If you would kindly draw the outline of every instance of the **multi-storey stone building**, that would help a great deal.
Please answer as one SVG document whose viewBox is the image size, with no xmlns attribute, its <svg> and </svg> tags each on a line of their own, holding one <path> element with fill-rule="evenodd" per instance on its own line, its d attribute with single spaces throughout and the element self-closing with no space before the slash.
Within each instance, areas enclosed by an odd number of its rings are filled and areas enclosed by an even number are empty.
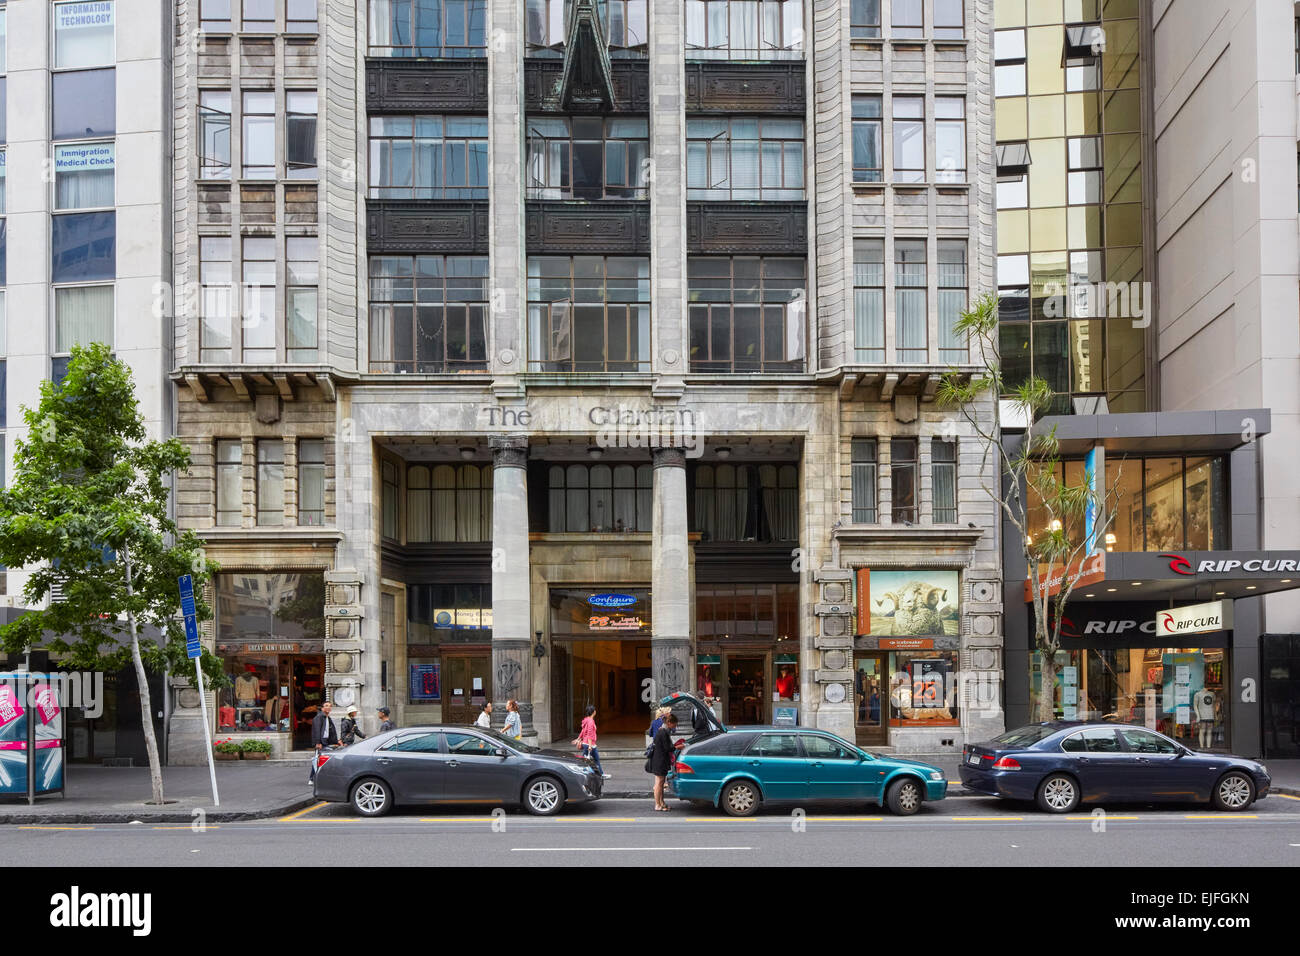
<svg viewBox="0 0 1300 956">
<path fill-rule="evenodd" d="M 176 429 L 194 452 L 194 467 L 178 481 L 178 512 L 219 564 L 212 641 L 234 681 L 214 704 L 221 731 L 273 736 L 281 750 L 306 745 L 305 726 L 323 698 L 360 707 L 365 727 L 382 704 L 403 724 L 472 721 L 482 703 L 518 700 L 529 738 L 570 740 L 586 707 L 595 706 L 603 735 L 641 735 L 653 698 L 679 689 L 704 693 L 727 722 L 801 722 L 903 750 L 943 750 L 1000 728 L 1001 592 L 991 460 L 959 415 L 932 400 L 940 375 L 971 360 L 951 326 L 970 297 L 993 286 L 990 5 L 982 0 L 755 2 L 748 0 L 442 0 L 438 1 L 184 0 L 178 7 L 175 61 L 175 274 L 193 305 L 175 321 Z M 173 761 L 200 758 L 197 709 L 178 704 L 170 735 Z M 982 694 L 963 679 L 986 675 Z"/>
</svg>

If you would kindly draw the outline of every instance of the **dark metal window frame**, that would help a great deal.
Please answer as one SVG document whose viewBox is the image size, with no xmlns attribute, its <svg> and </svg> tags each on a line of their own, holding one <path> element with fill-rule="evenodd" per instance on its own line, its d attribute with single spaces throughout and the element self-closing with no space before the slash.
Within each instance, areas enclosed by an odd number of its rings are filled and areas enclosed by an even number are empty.
<svg viewBox="0 0 1300 956">
<path fill-rule="evenodd" d="M 649 198 L 649 138 L 648 119 L 616 116 L 598 117 L 561 117 L 533 117 L 528 122 L 526 145 L 527 198 L 546 200 L 582 199 L 630 199 L 643 200 Z M 600 151 L 600 180 L 598 184 L 576 185 L 577 174 L 583 165 L 578 156 L 597 145 Z M 550 154 L 554 144 L 559 144 L 561 157 L 560 184 L 550 183 Z M 644 132 L 637 136 L 610 135 L 612 129 L 631 123 L 644 123 Z M 622 182 L 610 182 L 610 164 L 616 150 L 623 154 L 619 164 Z M 567 129 L 563 135 L 548 135 L 539 127 L 562 121 Z M 586 131 L 575 134 L 575 129 L 600 124 L 599 138 Z M 536 175 L 540 168 L 542 179 Z"/>
<path fill-rule="evenodd" d="M 649 0 L 598 0 L 597 11 L 608 48 L 611 58 L 644 58 L 648 56 L 649 12 Z M 525 51 L 527 56 L 562 56 L 567 42 L 567 10 L 573 0 L 527 0 L 525 7 Z M 622 37 L 610 37 L 610 7 L 622 10 Z M 638 26 L 644 26 L 644 36 L 629 35 L 632 19 L 628 14 L 640 7 Z M 553 36 L 559 7 L 558 21 L 561 37 Z M 540 19 L 534 16 L 534 11 L 540 8 L 543 14 Z"/>
<path fill-rule="evenodd" d="M 851 493 L 851 522 L 856 523 L 876 523 L 878 519 L 878 440 L 871 437 L 853 437 L 851 441 L 850 489 Z"/>
<path fill-rule="evenodd" d="M 802 118 L 785 117 L 738 116 L 718 117 L 705 116 L 687 117 L 687 201 L 705 200 L 724 201 L 798 201 L 806 198 L 806 128 Z M 735 143 L 755 143 L 754 155 L 758 184 L 754 187 L 737 186 L 736 150 Z M 690 153 L 704 149 L 706 186 L 691 185 L 689 180 L 691 167 Z M 765 167 L 764 154 L 774 147 L 779 164 L 779 183 L 769 183 L 764 180 Z M 771 124 L 799 123 L 799 136 L 765 135 Z M 725 123 L 724 131 L 710 136 L 692 134 L 692 123 Z M 737 124 L 757 122 L 757 138 L 739 137 L 734 135 Z M 788 156 L 789 146 L 798 145 L 797 157 Z"/>
<path fill-rule="evenodd" d="M 641 256 L 529 256 L 528 264 L 529 371 L 572 373 L 650 371 L 650 258 Z M 590 345 L 580 333 L 593 331 L 590 314 L 579 329 L 578 312 L 600 311 L 600 359 L 578 358 L 579 348 Z M 623 354 L 610 355 L 611 332 L 622 326 Z M 567 275 L 546 274 L 545 264 L 567 262 Z M 601 262 L 600 275 L 582 275 L 580 266 Z M 610 275 L 610 263 L 616 263 L 637 275 Z"/>
<path fill-rule="evenodd" d="M 375 22 L 373 8 L 374 0 L 370 0 L 368 7 L 370 11 L 367 39 L 369 55 L 373 57 L 407 58 L 412 57 L 445 59 L 487 57 L 486 0 L 390 0 L 390 9 L 399 17 L 404 7 L 406 14 L 405 21 L 406 34 L 411 42 L 376 44 L 373 29 Z M 436 44 L 422 45 L 416 42 L 422 27 L 416 16 L 421 13 L 433 13 L 439 26 L 449 23 L 448 8 L 461 8 L 460 22 L 464 24 L 464 29 L 456 39 L 464 42 L 441 42 Z M 474 14 L 479 14 L 482 28 L 481 41 L 474 33 Z M 396 16 L 389 23 L 397 23 Z"/>
<path fill-rule="evenodd" d="M 702 533 L 702 540 L 709 542 L 752 543 L 766 544 L 798 540 L 798 463 L 788 461 L 765 461 L 761 462 L 718 462 L 698 463 L 690 470 L 690 529 Z M 719 536 L 721 525 L 716 516 L 729 512 L 740 519 L 736 523 L 738 532 L 734 537 Z M 707 501 L 714 519 L 710 529 L 701 510 Z M 730 475 L 732 484 L 719 484 L 720 474 Z M 780 534 L 782 524 L 786 524 L 790 533 L 787 537 Z M 707 483 L 702 480 L 709 468 Z"/>
<path fill-rule="evenodd" d="M 488 145 L 488 118 L 483 115 L 466 116 L 442 114 L 396 116 L 372 116 L 369 123 L 368 148 L 371 181 L 368 187 L 368 196 L 372 199 L 445 200 L 487 199 L 489 194 Z M 388 184 L 378 181 L 385 168 L 390 175 L 395 168 L 392 159 L 397 144 L 404 144 L 409 156 L 410 183 L 404 185 Z M 416 159 L 421 149 L 436 149 L 438 160 L 436 168 L 440 182 L 423 185 L 416 185 L 419 169 Z M 448 135 L 449 122 L 482 121 L 482 136 Z M 463 150 L 462 167 L 466 180 L 464 184 L 448 184 L 449 159 L 459 149 Z M 472 182 L 471 172 L 476 167 L 470 160 L 475 152 L 482 152 L 482 184 Z M 396 121 L 409 122 L 410 134 L 385 132 L 385 126 Z M 419 135 L 419 124 L 435 122 L 440 126 L 440 136 Z M 390 160 L 386 165 L 380 159 L 385 154 Z"/>
<path fill-rule="evenodd" d="M 429 461 L 408 463 L 406 467 L 406 527 L 408 543 L 451 543 L 488 542 L 492 541 L 493 465 L 468 462 Z M 419 534 L 412 533 L 416 509 L 411 506 L 413 495 L 428 494 L 428 527 Z M 455 526 L 451 537 L 438 537 L 437 514 L 446 512 L 446 502 L 440 500 L 450 496 L 450 510 Z M 454 486 L 437 486 L 437 470 L 443 467 L 452 468 L 454 475 Z M 463 506 L 475 512 L 478 537 L 471 537 L 469 526 L 462 527 L 462 520 L 467 521 L 469 512 L 462 512 Z M 423 486 L 413 483 L 412 476 L 416 469 L 423 469 L 428 472 L 428 485 Z M 470 471 L 477 473 L 479 484 L 473 487 L 465 480 Z"/>
<path fill-rule="evenodd" d="M 893 523 L 917 522 L 919 513 L 919 439 L 914 438 L 891 438 L 890 444 L 891 519 Z M 900 504 L 900 501 L 910 501 L 910 504 Z"/>
<path fill-rule="evenodd" d="M 773 256 L 693 256 L 688 259 L 688 299 L 691 372 L 802 372 L 806 366 L 807 344 L 807 315 L 806 310 L 807 260 L 800 258 Z M 758 355 L 754 361 L 741 362 L 736 353 L 745 345 L 736 338 L 736 312 L 743 309 L 756 309 Z M 803 321 L 803 355 L 787 357 L 792 311 L 801 310 Z M 802 270 L 801 287 L 792 295 L 788 285 L 795 279 L 768 275 L 768 265 L 778 263 L 799 263 Z M 757 261 L 757 285 L 737 284 L 736 263 Z M 698 270 L 706 264 L 727 263 L 727 275 L 700 275 Z M 707 296 L 722 290 L 710 284 L 725 279 L 728 285 L 726 300 L 711 301 Z M 779 329 L 768 324 L 779 316 Z M 778 355 L 771 355 L 773 343 L 779 346 Z"/>
<path fill-rule="evenodd" d="M 932 521 L 937 524 L 947 524 L 956 523 L 958 517 L 957 474 L 957 441 L 936 438 L 931 440 L 932 508 Z M 940 502 L 940 490 L 943 485 L 940 480 L 941 473 L 949 476 L 946 485 L 952 496 Z"/>
<path fill-rule="evenodd" d="M 223 486 L 222 474 L 232 472 L 238 481 L 238 485 L 242 490 L 242 442 L 238 439 L 217 439 L 215 443 L 214 466 L 215 490 L 215 523 L 217 527 L 239 527 L 242 523 L 242 492 L 235 501 L 223 500 L 222 490 Z M 228 454 L 233 450 L 233 455 Z"/>
<path fill-rule="evenodd" d="M 256 525 L 261 526 L 280 526 L 284 525 L 285 469 L 284 439 L 257 439 L 256 444 L 255 462 L 256 472 Z M 272 496 L 278 482 L 281 504 L 278 510 L 265 507 L 266 500 Z"/>
<path fill-rule="evenodd" d="M 750 0 L 696 0 L 704 10 L 702 20 L 704 36 L 693 33 L 691 27 L 693 18 L 687 13 L 685 30 L 685 53 L 687 59 L 760 60 L 795 60 L 804 58 L 805 45 L 802 41 L 806 3 L 802 0 L 771 0 L 761 3 Z M 731 6 L 741 5 L 754 7 L 758 47 L 737 46 L 732 43 L 731 28 Z M 775 5 L 778 15 L 776 29 L 778 36 L 774 38 L 766 35 L 763 8 Z M 721 20 L 725 27 L 725 38 L 715 38 L 713 27 L 719 25 L 710 18 L 710 7 L 726 8 Z M 797 15 L 791 15 L 790 7 L 798 7 Z"/>
<path fill-rule="evenodd" d="M 325 514 L 325 494 L 324 490 L 326 473 L 324 439 L 318 438 L 299 438 L 298 443 L 297 465 L 298 513 L 297 523 L 301 526 L 323 526 Z M 305 476 L 313 473 L 319 476 L 318 486 L 320 496 L 314 501 L 307 501 Z"/>
<path fill-rule="evenodd" d="M 614 462 L 591 465 L 580 463 L 552 462 L 547 469 L 547 530 L 552 533 L 651 533 L 653 520 L 653 467 L 643 462 Z M 593 521 L 593 500 L 596 492 L 608 494 L 610 526 Z M 633 518 L 633 526 L 618 528 L 613 516 L 620 510 L 615 502 L 621 492 L 625 504 L 630 501 Z M 602 478 L 605 472 L 609 472 L 609 484 L 593 485 L 593 477 L 598 471 Z M 574 470 L 579 468 L 586 483 L 570 482 L 580 474 Z M 584 521 L 571 522 L 574 517 L 585 517 Z"/>
<path fill-rule="evenodd" d="M 850 7 L 850 34 L 852 39 L 879 39 L 882 35 L 881 29 L 882 21 L 880 0 L 851 0 Z"/>
<path fill-rule="evenodd" d="M 856 94 L 852 95 L 853 171 L 853 182 L 882 182 L 884 161 L 883 152 L 883 98 L 881 94 Z M 863 130 L 868 138 L 874 137 L 877 166 L 868 166 L 858 148 L 859 132 Z M 870 115 L 869 107 L 874 103 L 875 115 Z"/>
<path fill-rule="evenodd" d="M 371 334 L 370 371 L 384 373 L 400 372 L 422 374 L 487 370 L 488 300 L 488 258 L 484 256 L 422 256 L 376 255 L 369 258 L 369 299 Z M 376 330 L 392 329 L 387 351 L 391 358 L 375 360 L 376 354 L 384 352 L 375 336 Z M 410 263 L 410 270 L 402 275 L 379 272 L 387 261 Z M 436 341 L 441 336 L 440 354 L 431 353 L 421 360 L 420 339 Z M 464 334 L 455 340 L 465 348 L 454 348 L 449 332 L 454 329 L 453 310 L 458 313 Z M 421 309 L 440 310 L 441 319 L 427 327 L 422 320 Z M 410 307 L 409 324 L 398 324 L 398 314 L 401 307 Z M 420 271 L 422 262 L 427 270 L 434 262 L 438 263 L 438 274 Z M 402 279 L 410 282 L 407 290 L 393 288 Z M 391 297 L 381 297 L 386 282 L 391 293 Z M 479 274 L 450 274 L 454 271 L 473 270 Z M 399 338 L 398 331 L 409 329 L 408 336 Z M 442 298 L 434 300 L 433 294 L 440 291 Z M 385 310 L 390 313 L 386 319 L 382 317 Z"/>
<path fill-rule="evenodd" d="M 233 92 L 228 89 L 200 90 L 199 97 L 198 130 L 199 178 L 229 180 L 232 174 L 232 139 Z M 210 97 L 226 97 L 228 109 L 224 111 L 212 106 L 204 105 L 204 99 Z M 224 148 L 220 141 L 220 133 L 224 126 L 225 135 Z M 212 146 L 212 152 L 207 151 Z"/>
</svg>

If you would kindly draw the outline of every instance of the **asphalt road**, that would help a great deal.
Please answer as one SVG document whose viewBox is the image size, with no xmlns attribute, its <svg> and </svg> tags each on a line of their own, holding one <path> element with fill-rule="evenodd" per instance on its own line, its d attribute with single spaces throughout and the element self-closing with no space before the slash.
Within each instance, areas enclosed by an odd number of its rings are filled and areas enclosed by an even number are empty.
<svg viewBox="0 0 1300 956">
<path fill-rule="evenodd" d="M 1275 794 L 1243 814 L 1214 812 L 1204 807 L 1116 807 L 1058 817 L 988 798 L 949 798 L 906 818 L 844 805 L 775 806 L 745 820 L 675 802 L 671 813 L 653 813 L 645 800 L 607 800 L 548 819 L 475 807 L 403 809 L 381 819 L 356 818 L 346 805 L 319 805 L 281 819 L 214 825 L 196 833 L 191 826 L 115 825 L 0 828 L 0 854 L 10 866 L 248 866 L 251 846 L 257 859 L 287 866 L 464 865 L 510 866 L 655 865 L 925 865 L 1105 866 L 1300 866 L 1300 800 Z"/>
</svg>

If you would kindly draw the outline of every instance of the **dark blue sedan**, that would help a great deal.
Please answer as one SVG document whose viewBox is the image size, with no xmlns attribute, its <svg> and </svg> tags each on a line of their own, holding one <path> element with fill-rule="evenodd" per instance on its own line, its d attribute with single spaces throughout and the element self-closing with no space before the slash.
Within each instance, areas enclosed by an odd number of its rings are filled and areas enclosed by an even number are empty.
<svg viewBox="0 0 1300 956">
<path fill-rule="evenodd" d="M 1241 811 L 1267 796 L 1272 781 L 1265 766 L 1255 761 L 1229 755 L 1196 752 L 1163 735 L 1143 727 L 1124 724 L 1056 721 L 1017 728 L 986 743 L 965 746 L 959 778 L 968 790 L 1014 800 L 1033 801 L 1045 812 L 1064 813 L 1074 810 L 1081 802 L 1208 802 L 1222 811 Z"/>
</svg>

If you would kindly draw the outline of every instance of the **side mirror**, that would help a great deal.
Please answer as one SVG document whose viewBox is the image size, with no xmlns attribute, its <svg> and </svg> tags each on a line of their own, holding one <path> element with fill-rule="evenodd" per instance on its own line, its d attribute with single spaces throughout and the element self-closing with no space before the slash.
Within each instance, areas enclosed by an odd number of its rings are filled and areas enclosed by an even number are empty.
<svg viewBox="0 0 1300 956">
<path fill-rule="evenodd" d="M 503 748 L 497 748 L 495 751 L 495 755 L 502 758 L 506 758 L 509 756 L 509 752 Z"/>
</svg>

